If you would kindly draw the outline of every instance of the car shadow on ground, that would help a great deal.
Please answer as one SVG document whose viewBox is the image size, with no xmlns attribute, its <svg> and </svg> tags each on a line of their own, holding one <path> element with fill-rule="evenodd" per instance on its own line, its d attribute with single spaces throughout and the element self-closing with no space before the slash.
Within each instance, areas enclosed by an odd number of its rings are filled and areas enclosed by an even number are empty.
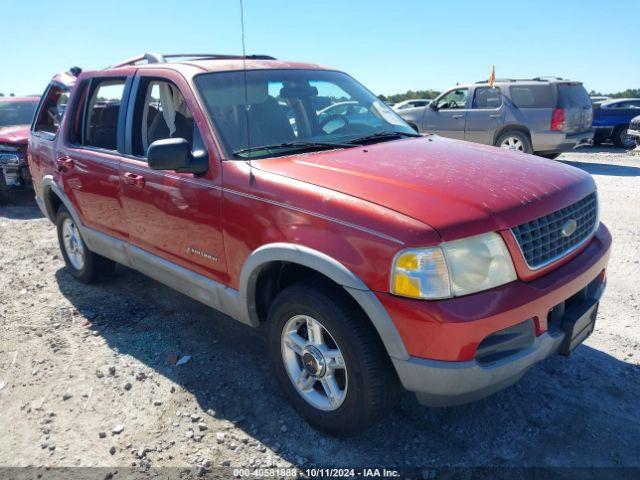
<svg viewBox="0 0 640 480">
<path fill-rule="evenodd" d="M 17 220 L 29 220 L 44 217 L 38 207 L 34 197 L 34 192 L 31 190 L 15 190 L 10 192 L 10 198 L 9 203 L 0 206 L 0 217 Z"/>
<path fill-rule="evenodd" d="M 509 389 L 472 404 L 452 408 L 432 409 L 419 406 L 411 394 L 404 394 L 398 407 L 369 431 L 350 438 L 334 438 L 313 430 L 288 406 L 271 372 L 262 330 L 249 328 L 207 307 L 128 268 L 118 267 L 114 276 L 97 285 L 80 285 L 62 268 L 55 273 L 62 294 L 91 322 L 90 328 L 103 338 L 114 352 L 131 356 L 153 371 L 179 385 L 194 396 L 202 410 L 215 417 L 230 420 L 247 434 L 296 465 L 429 467 L 474 465 L 527 466 L 637 465 L 640 458 L 638 399 L 640 395 L 640 368 L 584 344 L 569 358 L 554 356 L 535 367 L 518 383 Z M 190 355 L 192 361 L 180 367 L 167 364 L 167 354 Z M 202 442 L 215 444 L 209 434 Z"/>
<path fill-rule="evenodd" d="M 584 170 L 593 175 L 597 175 L 618 176 L 623 177 L 640 176 L 640 168 L 638 167 L 622 165 L 609 164 L 561 160 L 561 162 Z"/>
</svg>

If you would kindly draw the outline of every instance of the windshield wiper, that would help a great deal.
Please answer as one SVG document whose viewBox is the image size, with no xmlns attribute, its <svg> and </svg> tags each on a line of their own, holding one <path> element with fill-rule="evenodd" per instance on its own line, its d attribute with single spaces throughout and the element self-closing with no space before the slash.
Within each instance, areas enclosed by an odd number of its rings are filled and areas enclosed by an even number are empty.
<svg viewBox="0 0 640 480">
<path fill-rule="evenodd" d="M 287 142 L 251 147 L 241 149 L 231 152 L 235 155 L 241 155 L 247 153 L 252 153 L 258 151 L 271 151 L 277 149 L 286 149 L 290 148 L 299 150 L 300 149 L 321 149 L 344 148 L 351 148 L 355 146 L 353 142 L 346 143 L 314 141 L 294 141 L 292 142 Z"/>
<path fill-rule="evenodd" d="M 392 139 L 402 137 L 421 137 L 422 135 L 418 133 L 401 132 L 393 131 L 382 131 L 378 132 L 359 137 L 349 141 L 349 143 L 358 144 L 379 139 Z"/>
</svg>

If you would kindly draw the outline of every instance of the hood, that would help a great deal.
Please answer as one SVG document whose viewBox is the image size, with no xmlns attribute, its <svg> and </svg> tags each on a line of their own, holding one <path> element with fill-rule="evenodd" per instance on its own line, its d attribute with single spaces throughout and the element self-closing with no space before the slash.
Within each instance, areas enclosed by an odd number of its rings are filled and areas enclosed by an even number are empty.
<svg viewBox="0 0 640 480">
<path fill-rule="evenodd" d="M 391 209 L 425 223 L 438 231 L 444 241 L 482 233 L 510 228 L 560 209 L 582 198 L 595 190 L 595 185 L 591 176 L 579 169 L 535 156 L 431 135 L 427 137 L 400 140 L 359 147 L 252 161 L 253 166 L 273 173 L 348 194 Z"/>
<path fill-rule="evenodd" d="M 7 143 L 19 145 L 26 145 L 28 142 L 30 127 L 29 125 L 16 125 L 18 126 L 0 127 L 0 143 Z"/>
</svg>

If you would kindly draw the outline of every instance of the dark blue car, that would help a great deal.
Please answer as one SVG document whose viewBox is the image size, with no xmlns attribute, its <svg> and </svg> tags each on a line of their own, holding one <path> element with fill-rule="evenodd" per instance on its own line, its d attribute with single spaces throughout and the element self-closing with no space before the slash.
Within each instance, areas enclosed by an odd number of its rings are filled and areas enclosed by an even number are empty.
<svg viewBox="0 0 640 480">
<path fill-rule="evenodd" d="M 593 127 L 595 128 L 594 139 L 594 144 L 599 144 L 611 139 L 616 146 L 626 148 L 633 148 L 635 145 L 635 139 L 628 134 L 628 130 L 631 119 L 640 114 L 640 99 L 636 98 L 629 98 L 627 99 L 618 99 L 603 103 L 598 108 L 594 108 Z"/>
</svg>

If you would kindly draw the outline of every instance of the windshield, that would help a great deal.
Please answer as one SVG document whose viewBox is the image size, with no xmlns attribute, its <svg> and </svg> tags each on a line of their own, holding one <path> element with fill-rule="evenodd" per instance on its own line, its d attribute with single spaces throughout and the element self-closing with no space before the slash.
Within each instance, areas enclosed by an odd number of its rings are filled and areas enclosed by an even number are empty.
<svg viewBox="0 0 640 480">
<path fill-rule="evenodd" d="M 30 124 L 38 104 L 37 101 L 14 101 L 4 102 L 0 101 L 0 127 Z"/>
<path fill-rule="evenodd" d="M 335 148 L 349 146 L 366 137 L 368 142 L 393 140 L 400 136 L 416 134 L 396 113 L 360 84 L 344 73 L 319 70 L 252 70 L 202 74 L 195 77 L 195 83 L 206 105 L 208 112 L 228 151 L 236 158 L 257 158 L 284 155 L 307 148 Z M 247 85 L 245 90 L 245 74 Z"/>
</svg>

